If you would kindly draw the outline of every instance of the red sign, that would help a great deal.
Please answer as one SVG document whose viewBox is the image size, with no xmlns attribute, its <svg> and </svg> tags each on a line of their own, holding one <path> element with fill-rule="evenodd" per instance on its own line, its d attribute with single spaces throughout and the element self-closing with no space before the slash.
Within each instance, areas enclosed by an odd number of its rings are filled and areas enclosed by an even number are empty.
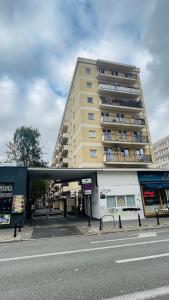
<svg viewBox="0 0 169 300">
<path fill-rule="evenodd" d="M 145 193 L 144 191 L 144 197 L 154 197 L 155 195 L 156 194 L 152 191 L 150 192 L 146 191 Z"/>
</svg>

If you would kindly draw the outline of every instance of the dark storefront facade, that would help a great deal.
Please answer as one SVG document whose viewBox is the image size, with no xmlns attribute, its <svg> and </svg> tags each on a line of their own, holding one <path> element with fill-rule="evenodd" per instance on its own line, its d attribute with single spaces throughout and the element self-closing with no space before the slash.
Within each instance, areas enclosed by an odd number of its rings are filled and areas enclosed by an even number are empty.
<svg viewBox="0 0 169 300">
<path fill-rule="evenodd" d="M 157 211 L 161 215 L 169 215 L 169 172 L 167 171 L 147 171 L 145 172 L 138 172 L 138 178 L 140 183 L 143 205 L 145 217 L 150 217 L 155 215 Z"/>
<path fill-rule="evenodd" d="M 26 202 L 27 180 L 27 168 L 23 167 L 2 167 L 4 166 L 0 167 L 0 228 L 11 227 L 12 227 L 16 224 L 19 225 L 19 224 L 23 225 L 25 220 L 26 210 Z"/>
</svg>

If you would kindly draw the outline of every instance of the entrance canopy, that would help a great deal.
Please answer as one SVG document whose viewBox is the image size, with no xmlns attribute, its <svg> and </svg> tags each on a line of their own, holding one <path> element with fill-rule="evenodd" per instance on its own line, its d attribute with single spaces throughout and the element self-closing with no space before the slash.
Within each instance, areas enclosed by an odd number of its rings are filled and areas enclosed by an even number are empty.
<svg viewBox="0 0 169 300">
<path fill-rule="evenodd" d="M 77 181 L 84 178 L 88 178 L 95 177 L 96 175 L 96 170 L 92 169 L 70 169 L 64 168 L 66 169 L 52 168 L 45 168 L 39 167 L 41 168 L 28 168 L 28 174 L 30 179 L 52 180 L 61 181 Z"/>
</svg>

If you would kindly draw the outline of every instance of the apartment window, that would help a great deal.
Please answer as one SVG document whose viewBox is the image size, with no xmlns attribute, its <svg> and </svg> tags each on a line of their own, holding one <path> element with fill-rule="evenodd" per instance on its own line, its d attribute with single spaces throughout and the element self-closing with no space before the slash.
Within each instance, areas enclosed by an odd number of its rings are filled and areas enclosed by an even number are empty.
<svg viewBox="0 0 169 300">
<path fill-rule="evenodd" d="M 86 74 L 91 74 L 91 69 L 90 68 L 86 68 Z"/>
<path fill-rule="evenodd" d="M 91 138 L 95 138 L 96 136 L 96 131 L 90 130 L 89 133 L 89 137 Z"/>
<path fill-rule="evenodd" d="M 93 97 L 88 97 L 87 99 L 88 103 L 93 103 Z"/>
<path fill-rule="evenodd" d="M 92 82 L 87 82 L 86 84 L 87 88 L 92 88 Z"/>
<path fill-rule="evenodd" d="M 117 207 L 131 207 L 136 206 L 135 200 L 135 196 L 133 195 L 126 195 L 112 196 L 113 195 L 105 197 L 107 198 L 107 208 L 109 209 Z"/>
<path fill-rule="evenodd" d="M 93 149 L 91 149 L 90 152 L 90 157 L 95 158 L 97 153 L 97 151 Z"/>
<path fill-rule="evenodd" d="M 94 120 L 94 113 L 88 113 L 88 120 Z"/>
</svg>

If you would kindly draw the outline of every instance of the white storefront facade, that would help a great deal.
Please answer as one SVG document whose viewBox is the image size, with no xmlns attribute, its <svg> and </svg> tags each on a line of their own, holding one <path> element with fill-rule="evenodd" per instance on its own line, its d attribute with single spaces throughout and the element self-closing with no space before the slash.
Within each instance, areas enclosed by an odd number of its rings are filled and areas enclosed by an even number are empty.
<svg viewBox="0 0 169 300">
<path fill-rule="evenodd" d="M 113 214 L 116 221 L 120 215 L 123 220 L 132 220 L 137 219 L 139 214 L 141 218 L 144 218 L 143 206 L 140 188 L 137 171 L 133 170 L 125 170 L 121 171 L 117 170 L 98 170 L 97 173 L 97 186 L 94 187 L 92 198 L 92 214 L 94 218 L 98 218 L 103 217 L 106 222 L 112 220 Z"/>
</svg>

